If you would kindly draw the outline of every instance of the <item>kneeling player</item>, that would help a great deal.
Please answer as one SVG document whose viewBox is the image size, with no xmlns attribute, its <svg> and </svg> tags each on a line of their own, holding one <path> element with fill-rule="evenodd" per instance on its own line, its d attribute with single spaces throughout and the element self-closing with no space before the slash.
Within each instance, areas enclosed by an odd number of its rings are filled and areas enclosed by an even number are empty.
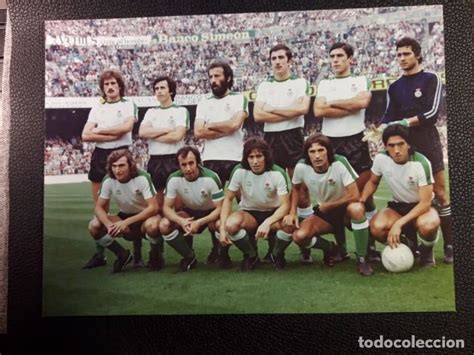
<svg viewBox="0 0 474 355">
<path fill-rule="evenodd" d="M 160 218 L 156 214 L 158 209 L 155 195 L 156 193 L 149 175 L 145 171 L 138 170 L 131 154 L 127 149 L 112 151 L 107 160 L 107 169 L 108 175 L 102 183 L 95 209 L 95 216 L 89 224 L 89 231 L 98 244 L 111 250 L 117 257 L 113 267 L 113 273 L 120 272 L 133 258 L 129 250 L 124 249 L 115 239 L 122 236 L 128 240 L 136 240 L 145 235 L 151 244 L 150 263 L 152 269 L 160 269 L 162 265 L 160 244 L 156 243 L 159 236 L 159 226 Z M 115 199 L 120 211 L 116 216 L 108 214 L 111 199 Z"/>
<path fill-rule="evenodd" d="M 429 267 L 436 265 L 433 254 L 433 247 L 437 240 L 437 233 L 440 222 L 439 216 L 431 204 L 433 189 L 433 178 L 430 161 L 423 155 L 413 151 L 409 143 L 409 136 L 408 129 L 397 123 L 386 128 L 383 133 L 382 138 L 386 151 L 380 153 L 375 157 L 370 179 L 364 188 L 360 201 L 363 202 L 376 191 L 382 176 L 384 177 L 389 186 L 394 199 L 388 203 L 388 207 L 378 212 L 370 222 L 370 230 L 373 236 L 383 242 L 387 242 L 392 248 L 397 247 L 400 242 L 400 235 L 410 227 L 416 228 L 421 243 L 420 248 L 420 266 Z"/>
<path fill-rule="evenodd" d="M 281 235 L 281 220 L 289 211 L 289 184 L 288 177 L 284 170 L 278 166 L 274 165 L 269 146 L 265 141 L 257 138 L 250 138 L 244 145 L 242 163 L 236 166 L 232 172 L 223 205 L 220 218 L 220 243 L 225 246 L 233 243 L 243 252 L 244 258 L 241 264 L 241 271 L 251 271 L 259 262 L 255 239 L 251 239 L 250 235 L 255 235 L 255 238 L 267 238 L 271 230 L 277 231 L 277 241 L 274 249 L 282 249 L 278 240 L 282 240 L 285 247 L 291 242 L 291 234 Z M 239 192 L 241 196 L 240 210 L 232 213 L 232 202 Z M 274 263 L 277 269 L 284 268 L 284 258 Z"/>
<path fill-rule="evenodd" d="M 371 276 L 373 272 L 366 258 L 368 242 L 368 222 L 366 218 L 364 205 L 358 201 L 359 193 L 356 182 L 358 176 L 345 157 L 334 154 L 332 146 L 328 138 L 320 133 L 311 136 L 305 141 L 303 154 L 305 159 L 300 160 L 296 166 L 292 181 L 293 189 L 290 214 L 285 218 L 285 225 L 295 225 L 298 229 L 293 232 L 293 241 L 302 247 L 323 249 L 324 255 L 324 264 L 331 266 L 335 265 L 336 247 L 318 235 L 327 233 L 339 233 L 345 226 L 345 219 L 350 219 L 356 246 L 356 253 L 359 273 L 365 276 Z M 311 196 L 319 203 L 313 207 L 314 214 L 298 225 L 296 211 L 298 196 L 302 182 L 308 187 Z"/>
<path fill-rule="evenodd" d="M 160 224 L 160 231 L 163 235 L 163 239 L 183 257 L 180 263 L 180 269 L 187 272 L 198 263 L 192 246 L 192 238 L 194 234 L 200 234 L 207 226 L 210 231 L 216 231 L 215 224 L 220 214 L 223 196 L 223 192 L 220 180 L 216 173 L 201 166 L 201 158 L 198 150 L 190 146 L 186 146 L 178 150 L 176 154 L 180 170 L 170 175 L 167 182 L 163 211 L 165 217 Z M 182 211 L 175 211 L 175 203 L 177 196 L 181 199 L 184 207 Z M 230 264 L 230 258 L 227 263 Z"/>
</svg>

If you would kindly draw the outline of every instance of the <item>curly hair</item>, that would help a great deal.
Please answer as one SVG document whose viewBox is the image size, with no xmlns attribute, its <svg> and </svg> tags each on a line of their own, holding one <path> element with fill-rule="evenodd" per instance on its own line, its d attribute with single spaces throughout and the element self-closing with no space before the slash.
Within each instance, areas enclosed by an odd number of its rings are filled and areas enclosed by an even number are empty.
<svg viewBox="0 0 474 355">
<path fill-rule="evenodd" d="M 244 169 L 251 170 L 248 160 L 250 153 L 254 150 L 258 150 L 264 155 L 265 161 L 265 171 L 270 171 L 274 163 L 272 153 L 270 148 L 266 141 L 260 138 L 256 137 L 250 137 L 244 144 L 243 155 L 241 163 Z"/>
<path fill-rule="evenodd" d="M 131 153 L 128 149 L 121 149 L 113 151 L 107 158 L 106 170 L 110 178 L 116 179 L 112 169 L 112 164 L 121 158 L 125 156 L 127 157 L 127 161 L 129 165 L 130 178 L 135 178 L 138 174 L 138 170 L 136 162 Z"/>
</svg>

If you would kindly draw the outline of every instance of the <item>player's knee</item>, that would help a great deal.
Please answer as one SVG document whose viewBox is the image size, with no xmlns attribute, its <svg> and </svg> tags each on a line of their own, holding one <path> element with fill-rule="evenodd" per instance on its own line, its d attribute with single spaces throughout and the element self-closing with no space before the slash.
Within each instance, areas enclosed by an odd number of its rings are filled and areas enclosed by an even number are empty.
<svg viewBox="0 0 474 355">
<path fill-rule="evenodd" d="M 289 234 L 293 234 L 294 230 L 294 227 L 292 226 L 286 225 L 282 225 L 281 228 L 285 233 Z"/>
<path fill-rule="evenodd" d="M 100 221 L 96 218 L 95 217 L 89 222 L 88 229 L 90 234 L 94 239 L 100 238 L 100 232 L 103 228 L 103 226 Z"/>
<path fill-rule="evenodd" d="M 365 218 L 365 208 L 363 204 L 359 202 L 353 202 L 355 203 L 351 203 L 347 206 L 346 210 L 351 219 L 361 220 L 361 219 Z"/>
<path fill-rule="evenodd" d="M 168 235 L 170 232 L 171 234 L 171 221 L 166 218 L 162 218 L 159 224 L 159 230 L 162 235 Z"/>
<path fill-rule="evenodd" d="M 440 224 L 440 223 L 439 219 L 437 219 L 433 218 L 433 219 L 426 220 L 421 223 L 417 224 L 417 229 L 418 233 L 422 236 L 426 236 L 433 235 L 437 230 Z"/>
<path fill-rule="evenodd" d="M 378 240 L 383 240 L 385 235 L 385 232 L 387 224 L 385 222 L 378 218 L 373 218 L 370 222 L 369 227 L 371 235 Z"/>
<path fill-rule="evenodd" d="M 157 235 L 160 231 L 160 226 L 161 218 L 154 216 L 155 217 L 148 218 L 144 223 L 144 227 L 145 233 L 147 233 L 149 235 Z"/>
<path fill-rule="evenodd" d="M 231 234 L 235 234 L 241 229 L 242 221 L 242 217 L 238 214 L 233 214 L 227 218 L 225 225 L 225 229 L 227 233 Z"/>
<path fill-rule="evenodd" d="M 295 230 L 292 235 L 292 238 L 295 243 L 299 245 L 304 244 L 305 240 L 307 239 L 307 235 L 300 229 L 296 230 Z"/>
</svg>

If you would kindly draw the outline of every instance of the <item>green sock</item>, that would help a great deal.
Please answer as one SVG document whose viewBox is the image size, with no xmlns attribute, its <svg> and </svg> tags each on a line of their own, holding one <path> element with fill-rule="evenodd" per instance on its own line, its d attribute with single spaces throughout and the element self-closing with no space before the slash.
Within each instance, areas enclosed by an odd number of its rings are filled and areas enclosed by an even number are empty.
<svg viewBox="0 0 474 355">
<path fill-rule="evenodd" d="M 193 250 L 190 247 L 187 241 L 187 239 L 193 239 L 191 238 L 185 237 L 183 233 L 177 230 L 174 231 L 167 236 L 164 236 L 164 238 L 170 246 L 178 252 L 181 256 L 186 257 L 192 257 L 194 254 Z"/>
<path fill-rule="evenodd" d="M 367 252 L 368 245 L 369 239 L 369 231 L 368 229 L 369 225 L 367 220 L 364 216 L 364 218 L 360 220 L 351 220 L 352 227 L 354 236 L 356 249 L 356 255 L 360 257 L 362 256 L 366 256 Z"/>
<path fill-rule="evenodd" d="M 105 255 L 104 254 L 105 248 L 101 245 L 97 243 L 96 244 L 96 253 L 101 256 Z"/>
<path fill-rule="evenodd" d="M 242 229 L 236 234 L 231 236 L 231 239 L 238 249 L 242 251 L 242 253 L 247 255 L 250 257 L 254 257 L 257 255 L 255 250 L 252 246 L 249 239 L 249 235 L 247 233 L 244 229 Z"/>
<path fill-rule="evenodd" d="M 118 242 L 114 240 L 107 248 L 109 249 L 116 255 L 122 254 L 126 252 L 126 249 L 121 246 Z"/>
<path fill-rule="evenodd" d="M 334 232 L 335 239 L 337 244 L 341 251 L 341 254 L 345 254 L 347 251 L 347 246 L 345 233 L 345 229 L 343 228 L 340 230 L 338 230 Z"/>
<path fill-rule="evenodd" d="M 319 249 L 326 251 L 330 250 L 332 246 L 332 243 L 320 236 L 316 236 L 316 241 L 312 248 Z"/>
<path fill-rule="evenodd" d="M 285 232 L 279 229 L 276 233 L 275 244 L 272 253 L 275 256 L 283 256 L 286 249 L 291 243 L 292 241 L 292 235 Z"/>
</svg>

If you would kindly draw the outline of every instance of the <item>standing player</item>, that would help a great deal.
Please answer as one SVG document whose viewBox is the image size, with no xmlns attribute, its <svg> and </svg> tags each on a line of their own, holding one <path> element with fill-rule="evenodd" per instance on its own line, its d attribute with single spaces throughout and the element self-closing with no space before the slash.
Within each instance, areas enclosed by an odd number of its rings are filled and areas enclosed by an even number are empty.
<svg viewBox="0 0 474 355">
<path fill-rule="evenodd" d="M 274 76 L 259 85 L 254 108 L 254 114 L 255 122 L 264 122 L 264 138 L 271 148 L 276 164 L 286 169 L 291 179 L 296 164 L 301 157 L 304 140 L 304 115 L 308 113 L 310 103 L 309 90 L 309 83 L 304 79 L 291 74 L 292 52 L 287 46 L 280 44 L 270 48 L 270 60 Z M 303 218 L 310 216 L 312 212 L 307 192 L 300 195 L 298 215 Z M 312 262 L 309 250 L 302 252 L 301 260 L 304 264 Z M 269 238 L 270 247 L 269 254 L 263 259 L 267 259 L 271 252 L 273 238 Z"/>
<path fill-rule="evenodd" d="M 150 158 L 148 162 L 147 169 L 152 178 L 153 183 L 157 191 L 158 213 L 162 213 L 165 186 L 168 176 L 173 172 L 179 169 L 176 159 L 176 153 L 180 148 L 184 146 L 184 138 L 189 127 L 189 113 L 186 108 L 177 106 L 173 103 L 176 93 L 176 82 L 167 76 L 162 76 L 153 81 L 153 89 L 156 98 L 160 104 L 158 107 L 148 109 L 140 126 L 139 131 L 139 137 L 147 139 Z M 160 236 L 159 241 L 162 246 L 163 251 L 163 241 Z"/>
<path fill-rule="evenodd" d="M 281 220 L 289 212 L 289 183 L 287 174 L 283 169 L 274 164 L 269 146 L 265 141 L 257 138 L 250 138 L 244 145 L 242 163 L 233 170 L 225 197 L 220 218 L 220 240 L 223 245 L 235 244 L 242 252 L 244 256 L 241 265 L 241 271 L 248 271 L 254 269 L 259 262 L 255 238 L 268 238 L 270 231 L 276 231 L 277 238 L 273 252 L 279 257 L 275 262 L 276 270 L 285 268 L 284 250 L 291 242 L 291 235 L 281 230 L 282 226 Z M 231 213 L 233 200 L 239 193 L 241 198 L 239 211 Z"/>
<path fill-rule="evenodd" d="M 410 141 L 414 149 L 424 155 L 430 160 L 434 176 L 434 183 L 433 188 L 436 199 L 434 204 L 438 211 L 440 218 L 444 241 L 444 263 L 453 263 L 453 251 L 452 220 L 450 206 L 450 200 L 446 190 L 444 172 L 444 166 L 442 150 L 439 134 L 435 125 L 438 118 L 442 87 L 441 79 L 434 73 L 423 70 L 421 66 L 422 60 L 420 43 L 411 38 L 405 37 L 396 42 L 398 62 L 403 74 L 398 80 L 391 84 L 388 90 L 388 105 L 381 123 L 399 123 L 409 128 Z"/>
<path fill-rule="evenodd" d="M 203 162 L 204 166 L 217 173 L 223 185 L 228 181 L 231 172 L 235 165 L 239 163 L 242 157 L 243 140 L 244 134 L 242 128 L 244 120 L 248 117 L 248 101 L 243 95 L 231 91 L 233 84 L 233 71 L 227 62 L 218 61 L 211 64 L 208 68 L 209 81 L 213 95 L 199 103 L 197 107 L 194 129 L 194 134 L 196 138 L 204 140 Z M 228 265 L 230 260 L 227 247 L 219 247 L 219 243 L 214 234 L 211 234 L 213 248 L 207 258 L 207 264 L 213 264 L 218 262 L 223 266 Z"/>
<path fill-rule="evenodd" d="M 142 138 L 147 139 L 150 158 L 147 166 L 157 192 L 157 197 L 160 211 L 162 208 L 164 196 L 163 192 L 169 175 L 180 168 L 176 160 L 176 153 L 180 148 L 184 146 L 184 138 L 189 127 L 189 111 L 184 107 L 177 106 L 173 103 L 176 93 L 176 82 L 170 78 L 162 76 L 156 79 L 153 83 L 153 88 L 156 98 L 160 104 L 158 107 L 148 109 L 140 126 L 138 135 Z"/>
<path fill-rule="evenodd" d="M 107 70 L 102 73 L 99 82 L 100 88 L 103 94 L 100 103 L 92 108 L 90 112 L 82 133 L 82 140 L 85 142 L 92 142 L 96 143 L 91 159 L 88 177 L 92 184 L 92 196 L 95 205 L 97 201 L 100 184 L 106 174 L 106 164 L 108 155 L 115 150 L 127 148 L 132 144 L 132 137 L 131 133 L 134 124 L 137 120 L 137 106 L 132 102 L 123 98 L 125 91 L 125 85 L 121 74 L 113 70 Z M 97 244 L 97 251 L 83 268 L 92 268 L 105 265 L 106 261 L 104 254 L 104 248 L 99 244 Z M 136 257 L 136 262 L 140 259 Z"/>
<path fill-rule="evenodd" d="M 162 266 L 160 258 L 161 250 L 156 238 L 159 234 L 159 220 L 156 216 L 157 210 L 157 205 L 154 188 L 149 175 L 145 172 L 137 169 L 136 163 L 131 154 L 126 148 L 112 152 L 109 156 L 107 162 L 108 177 L 103 180 L 95 208 L 95 216 L 89 224 L 89 231 L 98 244 L 110 250 L 118 256 L 113 266 L 113 273 L 120 272 L 133 258 L 130 252 L 122 247 L 116 239 L 122 236 L 128 240 L 137 240 L 145 236 L 151 242 L 150 264 L 153 269 L 159 270 Z M 117 204 L 120 211 L 117 216 L 108 214 L 112 198 Z"/>
<path fill-rule="evenodd" d="M 369 234 L 368 228 L 369 224 L 366 218 L 364 205 L 358 201 L 360 196 L 356 181 L 358 176 L 345 157 L 334 154 L 330 139 L 321 134 L 316 134 L 307 138 L 304 147 L 304 158 L 296 166 L 293 178 L 293 189 L 290 214 L 284 220 L 285 224 L 300 227 L 293 232 L 293 240 L 302 247 L 323 249 L 324 255 L 324 263 L 329 266 L 334 266 L 337 251 L 334 246 L 318 235 L 329 233 L 336 233 L 345 228 L 345 220 L 350 221 L 354 236 L 356 248 L 356 254 L 359 273 L 365 276 L 371 276 L 373 272 L 366 257 L 368 244 Z M 296 207 L 302 183 L 306 185 L 317 203 L 313 208 L 314 214 L 307 218 L 299 225 L 296 211 Z"/>
<path fill-rule="evenodd" d="M 436 265 L 433 254 L 433 247 L 437 240 L 437 232 L 440 221 L 435 209 L 431 207 L 431 201 L 433 190 L 433 177 L 429 160 L 423 155 L 413 150 L 409 143 L 409 136 L 408 129 L 398 124 L 386 128 L 383 133 L 383 142 L 387 151 L 376 155 L 372 169 L 371 176 L 362 193 L 360 201 L 365 202 L 376 190 L 383 175 L 393 195 L 393 201 L 388 202 L 388 206 L 376 214 L 370 223 L 371 234 L 382 242 L 387 241 L 391 248 L 397 247 L 400 242 L 400 236 L 413 223 L 420 238 L 420 266 L 429 267 Z"/>
<path fill-rule="evenodd" d="M 215 232 L 217 228 L 215 224 L 219 218 L 223 197 L 222 185 L 217 174 L 210 170 L 201 166 L 201 158 L 198 150 L 190 146 L 185 146 L 178 151 L 176 155 L 179 164 L 180 170 L 170 175 L 168 179 L 163 209 L 164 216 L 160 224 L 160 231 L 165 241 L 183 257 L 180 263 L 180 271 L 188 271 L 198 263 L 190 242 L 193 235 L 201 233 L 207 226 L 210 232 Z M 175 210 L 176 200 L 179 196 L 184 206 L 182 211 Z"/>
<path fill-rule="evenodd" d="M 344 156 L 358 174 L 357 185 L 360 192 L 370 176 L 370 170 L 372 163 L 367 142 L 362 141 L 365 124 L 365 110 L 369 105 L 371 98 L 367 77 L 352 75 L 351 68 L 354 51 L 351 45 L 341 42 L 336 42 L 329 50 L 329 58 L 334 75 L 334 79 L 323 80 L 318 84 L 317 95 L 313 106 L 315 116 L 323 118 L 322 125 L 322 133 L 329 138 L 335 153 Z M 341 234 L 336 233 L 335 237 L 338 245 L 342 260 L 348 259 L 344 230 L 342 229 Z M 369 221 L 376 214 L 376 208 L 372 196 L 365 203 L 366 216 Z M 372 261 L 380 261 L 380 255 L 375 250 L 375 243 L 373 239 L 369 246 L 368 258 Z"/>
</svg>

